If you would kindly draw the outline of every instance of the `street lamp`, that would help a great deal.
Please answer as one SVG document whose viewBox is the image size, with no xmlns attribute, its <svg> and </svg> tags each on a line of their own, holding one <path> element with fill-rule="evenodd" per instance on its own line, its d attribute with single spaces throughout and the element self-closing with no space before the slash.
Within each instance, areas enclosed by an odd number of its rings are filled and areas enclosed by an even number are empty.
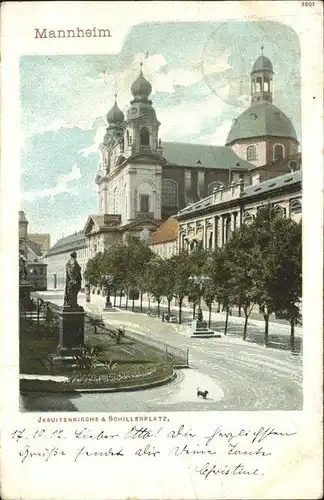
<svg viewBox="0 0 324 500">
<path fill-rule="evenodd" d="M 206 285 L 210 280 L 210 277 L 206 276 L 199 276 L 195 275 L 189 277 L 189 281 L 193 284 L 198 285 L 199 291 L 199 292 L 198 315 L 197 313 L 198 320 L 203 321 L 203 315 L 201 307 L 201 297 L 203 293 L 203 291 Z"/>
<path fill-rule="evenodd" d="M 114 278 L 112 275 L 105 275 L 104 278 L 104 283 L 106 290 L 106 296 L 105 309 L 109 309 L 112 308 L 112 305 L 110 301 L 110 292 L 111 286 L 113 282 Z"/>
</svg>

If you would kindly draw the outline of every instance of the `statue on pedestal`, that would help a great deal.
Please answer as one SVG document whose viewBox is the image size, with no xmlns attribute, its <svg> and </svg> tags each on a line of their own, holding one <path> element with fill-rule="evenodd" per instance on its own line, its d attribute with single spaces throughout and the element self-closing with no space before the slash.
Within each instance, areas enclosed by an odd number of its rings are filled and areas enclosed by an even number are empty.
<svg viewBox="0 0 324 500">
<path fill-rule="evenodd" d="M 76 252 L 71 252 L 70 258 L 66 264 L 66 280 L 64 300 L 64 307 L 69 307 L 73 309 L 79 309 L 77 301 L 77 295 L 81 288 L 81 283 L 82 279 L 81 272 L 81 268 L 76 259 L 77 255 Z"/>
</svg>

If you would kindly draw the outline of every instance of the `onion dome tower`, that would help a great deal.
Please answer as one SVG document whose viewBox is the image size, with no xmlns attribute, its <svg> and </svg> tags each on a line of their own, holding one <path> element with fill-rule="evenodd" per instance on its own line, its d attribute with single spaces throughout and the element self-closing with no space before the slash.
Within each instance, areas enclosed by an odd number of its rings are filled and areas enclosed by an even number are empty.
<svg viewBox="0 0 324 500">
<path fill-rule="evenodd" d="M 140 74 L 133 83 L 130 88 L 133 98 L 130 102 L 130 108 L 128 109 L 124 136 L 125 148 L 128 148 L 128 153 L 133 154 L 142 150 L 149 150 L 156 154 L 158 149 L 158 131 L 160 124 L 157 119 L 155 110 L 149 97 L 152 91 L 152 84 L 144 77 L 142 68 L 144 63 L 140 62 Z"/>
<path fill-rule="evenodd" d="M 107 114 L 107 118 L 108 126 L 104 139 L 104 144 L 108 146 L 111 145 L 117 141 L 117 142 L 123 137 L 124 113 L 120 109 L 117 104 L 117 94 L 115 94 L 115 101 L 113 106 Z"/>
<path fill-rule="evenodd" d="M 277 107 L 272 103 L 273 97 L 273 78 L 274 72 L 271 60 L 263 54 L 263 47 L 261 47 L 261 54 L 256 60 L 252 68 L 251 75 L 251 106 L 235 119 L 234 119 L 226 141 L 226 145 L 232 147 L 235 152 L 241 157 L 257 166 L 264 165 L 294 154 L 298 152 L 298 142 L 295 129 L 289 118 Z"/>
</svg>

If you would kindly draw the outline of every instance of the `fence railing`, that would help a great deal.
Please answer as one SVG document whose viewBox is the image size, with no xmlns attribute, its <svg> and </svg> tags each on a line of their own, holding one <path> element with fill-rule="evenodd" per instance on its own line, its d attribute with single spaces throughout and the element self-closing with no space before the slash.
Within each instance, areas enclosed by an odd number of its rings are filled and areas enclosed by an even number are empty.
<svg viewBox="0 0 324 500">
<path fill-rule="evenodd" d="M 172 359 L 175 367 L 189 367 L 189 349 L 182 349 L 153 339 L 139 333 L 130 331 L 126 331 L 127 337 L 132 338 L 138 342 L 142 344 L 153 348 L 159 352 L 164 353 Z"/>
</svg>

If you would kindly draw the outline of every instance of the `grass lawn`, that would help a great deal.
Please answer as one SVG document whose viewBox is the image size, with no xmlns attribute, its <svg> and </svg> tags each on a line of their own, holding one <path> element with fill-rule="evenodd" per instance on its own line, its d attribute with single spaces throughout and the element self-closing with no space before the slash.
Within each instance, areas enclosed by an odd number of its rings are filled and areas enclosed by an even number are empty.
<svg viewBox="0 0 324 500">
<path fill-rule="evenodd" d="M 166 378 L 173 373 L 173 366 L 169 359 L 157 352 L 152 348 L 137 343 L 128 337 L 122 336 L 119 343 L 111 335 L 107 328 L 99 326 L 94 327 L 92 323 L 86 319 L 85 324 L 85 343 L 91 360 L 87 359 L 86 365 L 80 359 L 75 361 L 74 366 L 50 362 L 47 355 L 56 353 L 58 342 L 58 323 L 39 323 L 26 319 L 21 319 L 20 326 L 20 373 L 36 375 L 57 375 L 69 377 L 66 382 L 60 382 L 33 380 L 21 380 L 21 390 L 48 391 L 67 390 L 80 386 L 86 388 L 98 388 L 105 386 L 135 385 L 141 382 Z"/>
</svg>

